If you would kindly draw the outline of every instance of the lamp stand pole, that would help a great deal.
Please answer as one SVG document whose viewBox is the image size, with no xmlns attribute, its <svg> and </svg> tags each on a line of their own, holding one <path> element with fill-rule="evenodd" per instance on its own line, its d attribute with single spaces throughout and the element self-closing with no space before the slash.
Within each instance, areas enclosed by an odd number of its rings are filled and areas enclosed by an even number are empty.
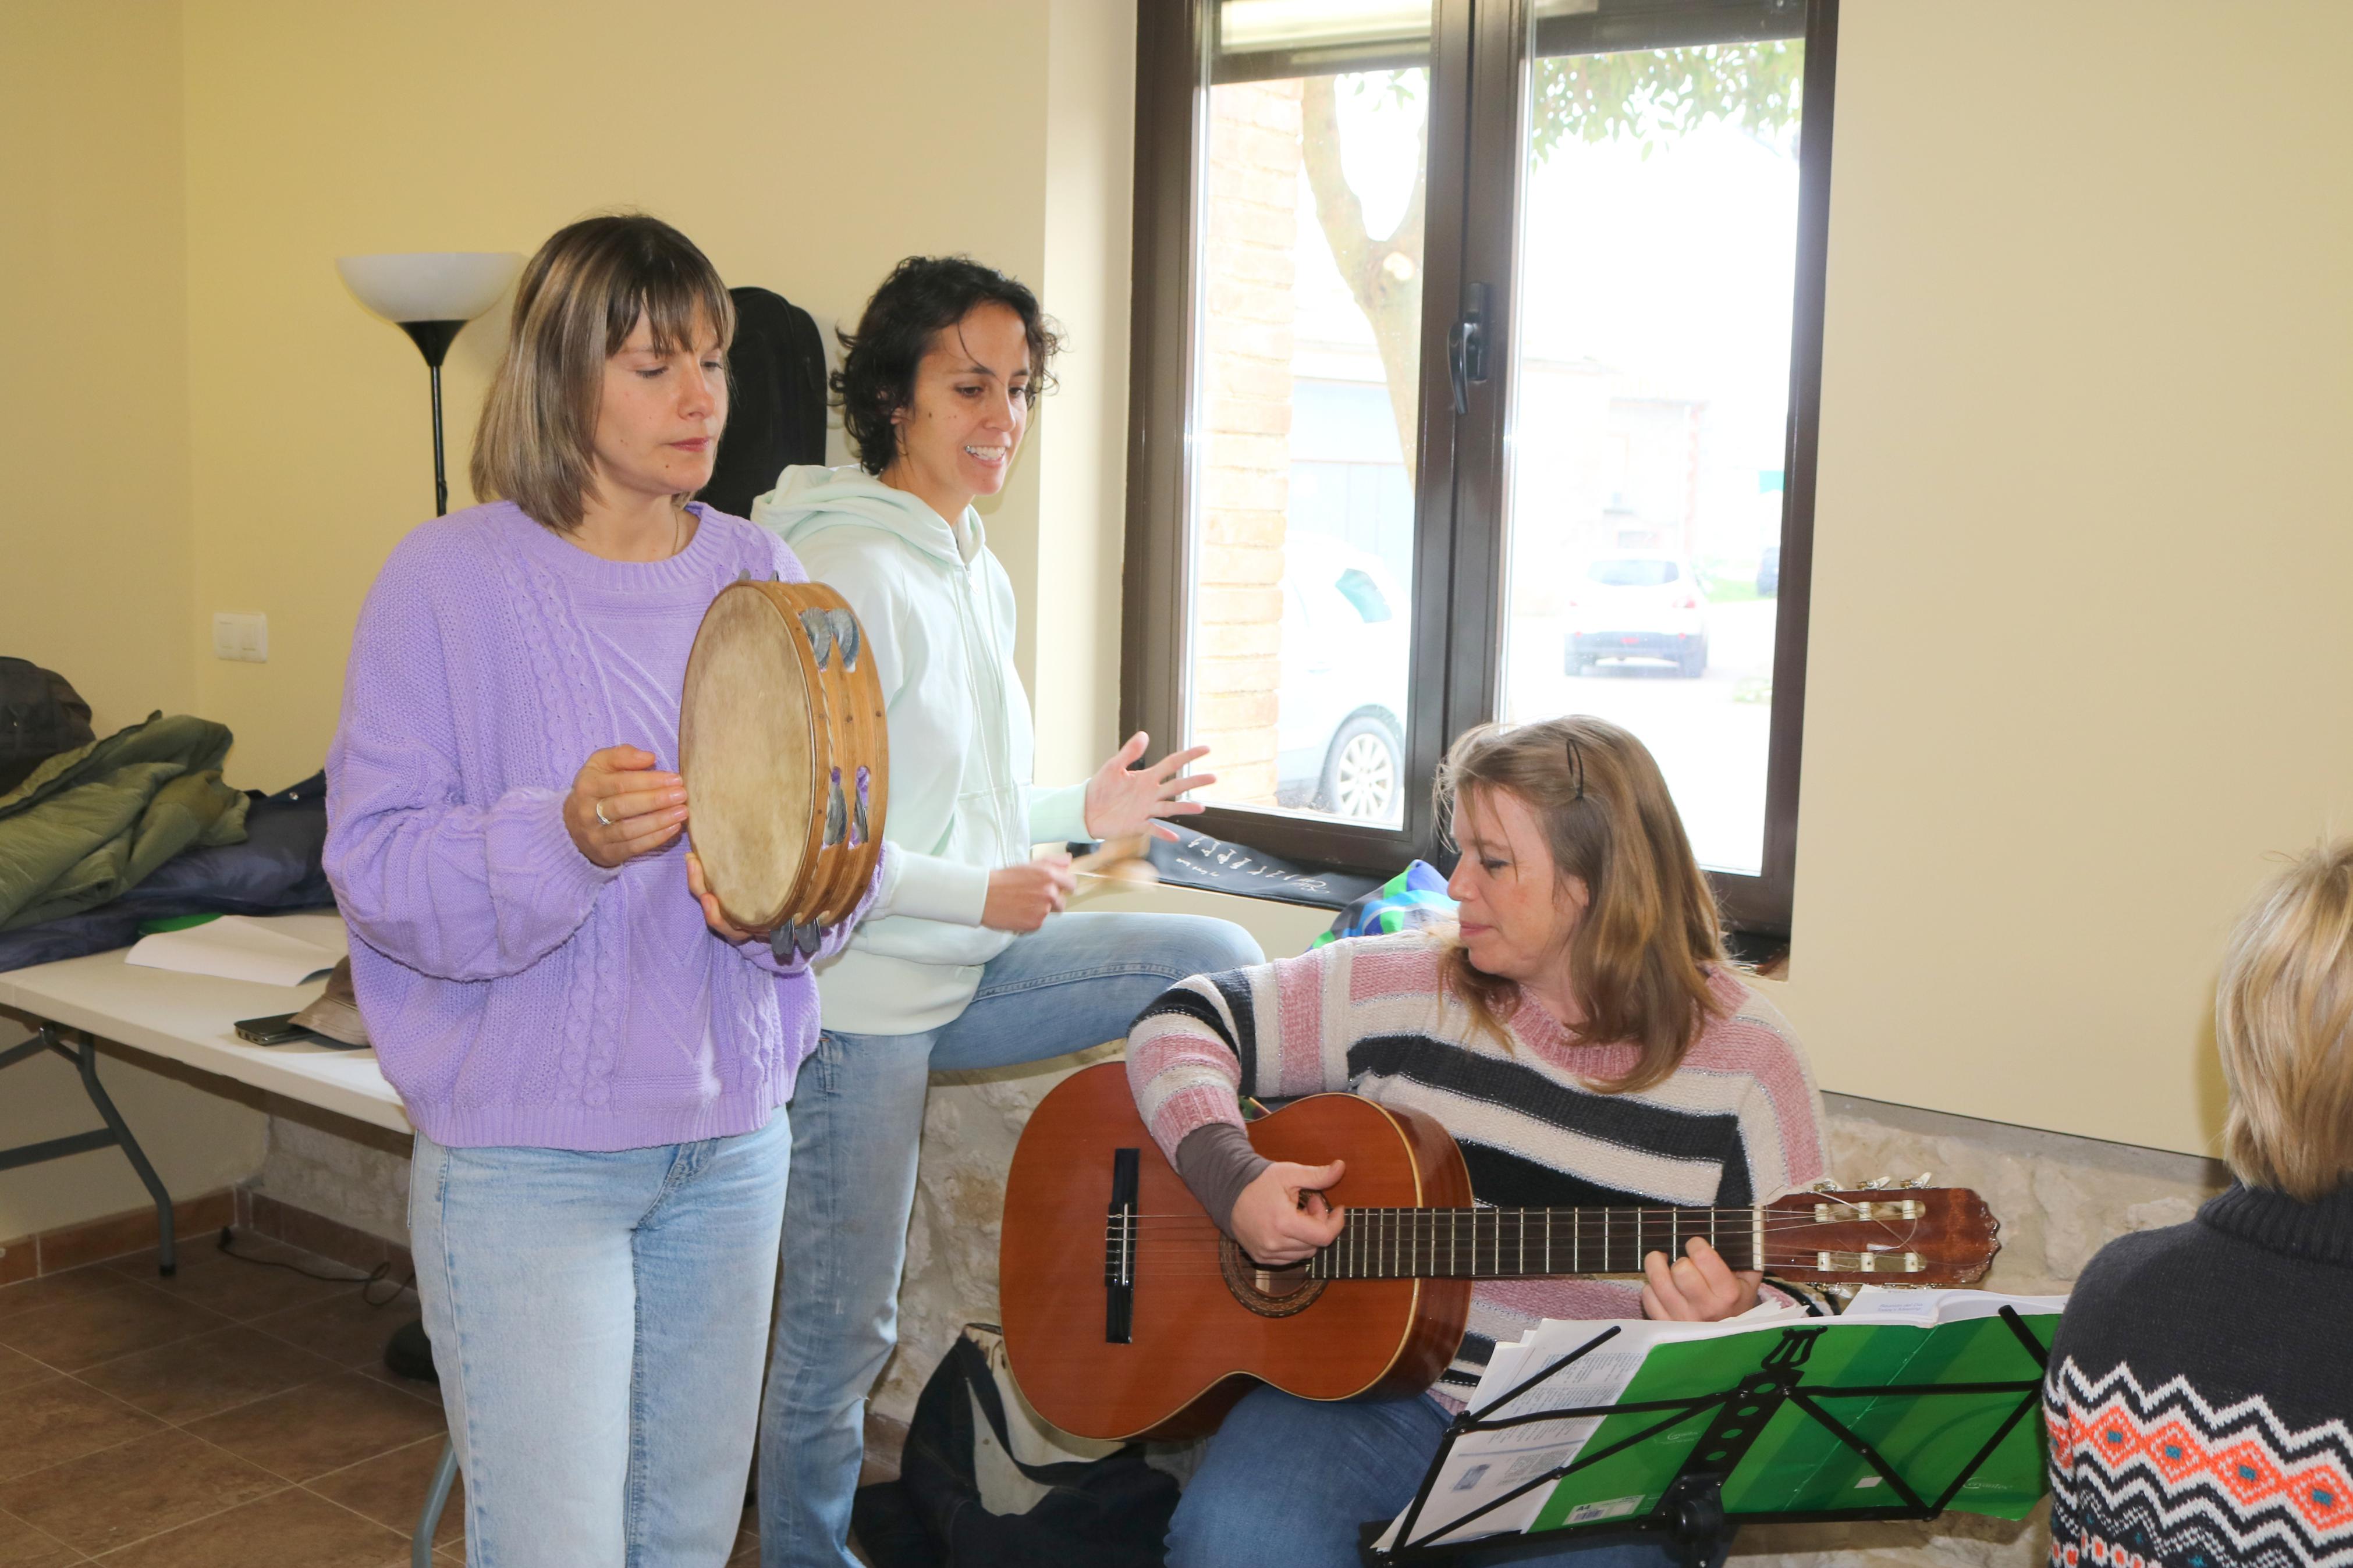
<svg viewBox="0 0 2353 1568">
<path fill-rule="evenodd" d="M 447 514 L 448 489 L 444 452 L 441 386 L 441 368 L 449 346 L 467 322 L 461 319 L 402 321 L 397 324 L 411 337 L 427 361 L 429 374 L 437 517 Z"/>
</svg>

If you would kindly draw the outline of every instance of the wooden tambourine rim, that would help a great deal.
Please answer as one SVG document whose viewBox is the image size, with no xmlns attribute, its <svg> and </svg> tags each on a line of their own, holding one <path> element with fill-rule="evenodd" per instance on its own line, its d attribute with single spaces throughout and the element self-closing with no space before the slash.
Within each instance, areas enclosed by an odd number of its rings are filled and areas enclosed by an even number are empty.
<svg viewBox="0 0 2353 1568">
<path fill-rule="evenodd" d="M 870 746 L 867 834 L 854 847 L 845 839 L 838 853 L 819 851 L 835 863 L 804 907 L 814 911 L 810 918 L 825 925 L 836 924 L 854 910 L 877 867 L 887 805 L 888 746 L 880 681 L 863 645 L 862 623 L 858 668 L 849 670 L 838 649 L 820 671 L 818 686 L 830 738 L 832 757 L 844 759 L 844 797 L 855 812 L 857 760 Z M 824 584 L 797 584 L 819 606 L 854 614 L 838 592 Z M 830 786 L 828 775 L 818 780 L 820 787 Z"/>
</svg>

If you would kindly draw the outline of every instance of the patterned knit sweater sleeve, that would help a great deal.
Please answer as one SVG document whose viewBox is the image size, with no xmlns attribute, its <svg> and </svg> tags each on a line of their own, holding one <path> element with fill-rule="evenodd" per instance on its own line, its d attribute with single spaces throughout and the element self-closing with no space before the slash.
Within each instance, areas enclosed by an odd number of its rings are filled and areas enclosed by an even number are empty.
<svg viewBox="0 0 2353 1568">
<path fill-rule="evenodd" d="M 422 973 L 459 982 L 513 976 L 537 963 L 574 935 L 617 870 L 595 866 L 573 844 L 562 820 L 563 790 L 513 788 L 484 806 L 462 800 L 452 689 L 439 616 L 464 599 L 434 592 L 437 581 L 469 570 L 464 545 L 444 531 L 413 535 L 396 550 L 364 603 L 349 659 L 341 721 L 326 764 L 334 797 L 324 859 L 345 921 L 374 947 Z"/>
<path fill-rule="evenodd" d="M 1297 1095 L 1347 1087 L 1346 1049 L 1354 1022 L 1345 1005 L 1324 1006 L 1326 996 L 1345 997 L 1354 943 L 1336 942 L 1273 963 L 1184 980 L 1157 998 L 1130 1027 L 1126 1067 L 1138 1107 L 1156 1143 L 1174 1162 L 1185 1136 L 1210 1123 L 1243 1124 L 1237 1097 L 1243 1092 L 1264 1097 Z"/>
</svg>

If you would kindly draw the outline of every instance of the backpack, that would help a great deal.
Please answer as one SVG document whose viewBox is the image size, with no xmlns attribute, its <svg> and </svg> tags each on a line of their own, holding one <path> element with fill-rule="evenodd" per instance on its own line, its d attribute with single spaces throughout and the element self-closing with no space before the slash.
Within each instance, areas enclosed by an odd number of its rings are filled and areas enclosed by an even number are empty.
<svg viewBox="0 0 2353 1568">
<path fill-rule="evenodd" d="M 783 468 L 825 461 L 828 399 L 826 351 L 822 335 L 810 313 L 766 289 L 738 287 L 729 290 L 737 312 L 737 331 L 726 354 L 732 400 L 725 436 L 720 444 L 712 478 L 698 497 L 722 512 L 747 518 L 754 500 L 776 487 Z"/>
<path fill-rule="evenodd" d="M 1000 1331 L 993 1324 L 968 1324 L 923 1387 L 910 1423 L 899 1481 L 860 1489 L 852 1518 L 860 1543 L 880 1568 L 1001 1568 L 1058 1563 L 1097 1568 L 1160 1568 L 1167 1526 L 1179 1495 L 1176 1479 L 1145 1461 L 1143 1446 L 1077 1438 L 1050 1426 L 1029 1408 L 1010 1378 Z"/>
<path fill-rule="evenodd" d="M 21 658 L 0 657 L 0 795 L 11 791 L 47 758 L 93 743 L 90 707 L 62 676 Z"/>
</svg>

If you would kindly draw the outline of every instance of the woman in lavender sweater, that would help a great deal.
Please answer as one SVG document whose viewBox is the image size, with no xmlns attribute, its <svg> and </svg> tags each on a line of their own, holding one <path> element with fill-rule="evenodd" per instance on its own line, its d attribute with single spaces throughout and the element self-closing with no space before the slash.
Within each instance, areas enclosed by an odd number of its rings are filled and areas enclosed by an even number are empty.
<svg viewBox="0 0 2353 1568">
<path fill-rule="evenodd" d="M 728 404 L 723 354 L 734 321 L 722 280 L 691 241 L 649 216 L 609 216 L 572 225 L 543 245 L 518 283 L 510 342 L 482 412 L 471 468 L 476 494 L 498 499 L 418 528 L 396 547 L 361 611 L 331 759 L 327 865 L 353 938 L 353 978 L 382 1064 L 417 1129 L 409 1216 L 424 1313 L 466 1482 L 468 1554 L 479 1565 L 721 1564 L 733 1548 L 751 1452 L 791 1140 L 781 1110 L 818 1028 L 808 968 L 722 919 L 681 837 L 687 811 L 675 762 L 682 672 L 703 608 L 739 574 L 803 580 L 795 556 L 769 534 L 686 500 L 709 479 Z M 848 924 L 826 933 L 821 956 L 847 940 Z"/>
</svg>

